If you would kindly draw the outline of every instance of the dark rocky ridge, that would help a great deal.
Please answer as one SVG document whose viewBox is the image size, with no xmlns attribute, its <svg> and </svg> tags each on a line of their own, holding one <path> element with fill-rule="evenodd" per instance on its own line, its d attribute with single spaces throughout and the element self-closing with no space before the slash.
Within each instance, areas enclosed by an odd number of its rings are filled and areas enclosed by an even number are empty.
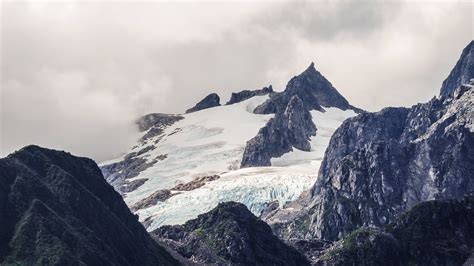
<svg viewBox="0 0 474 266">
<path fill-rule="evenodd" d="M 152 240 L 138 220 L 129 210 L 121 197 L 105 180 L 96 164 L 92 160 L 73 156 L 68 153 L 46 149 L 35 146 L 28 146 L 0 160 L 0 243 L 0 264 L 39 265 L 171 265 L 178 264 L 170 254 Z"/>
<path fill-rule="evenodd" d="M 152 232 L 153 237 L 168 244 L 175 251 L 193 262 L 200 264 L 211 264 L 226 265 L 230 264 L 251 265 L 307 265 L 308 263 L 304 256 L 285 244 L 273 234 L 270 227 L 251 213 L 243 204 L 233 202 L 219 203 L 216 208 L 205 214 L 200 215 L 197 219 L 191 220 L 182 225 L 164 226 Z"/>
<path fill-rule="evenodd" d="M 193 107 L 187 110 L 186 109 L 186 113 L 190 113 L 205 109 L 211 108 L 213 107 L 220 106 L 220 97 L 215 93 L 211 93 L 199 102 Z"/>
<path fill-rule="evenodd" d="M 291 99 L 296 95 L 303 101 L 308 110 L 316 110 L 323 111 L 323 107 L 336 107 L 343 110 L 351 109 L 357 112 L 361 112 L 363 111 L 350 105 L 348 102 L 332 85 L 321 73 L 316 70 L 313 62 L 304 72 L 299 75 L 292 78 L 287 85 L 285 90 L 282 92 L 272 94 L 270 99 L 265 102 L 254 110 L 255 113 L 262 114 L 279 113 L 283 112 Z"/>
<path fill-rule="evenodd" d="M 301 150 L 308 151 L 311 149 L 310 142 L 310 137 L 316 135 L 316 127 L 313 122 L 311 114 L 305 106 L 302 100 L 296 94 L 288 103 L 286 109 L 282 112 L 276 114 L 274 118 L 270 119 L 266 125 L 258 131 L 258 135 L 248 141 L 244 152 L 241 167 L 260 166 L 267 166 L 271 165 L 271 158 L 280 156 L 288 152 L 293 150 L 293 147 Z"/>
<path fill-rule="evenodd" d="M 254 90 L 252 91 L 248 90 L 244 90 L 236 93 L 232 93 L 231 96 L 230 100 L 225 105 L 229 105 L 237 103 L 251 98 L 255 96 L 259 96 L 273 93 L 273 89 L 271 85 L 269 87 L 265 87 L 259 90 Z"/>
<path fill-rule="evenodd" d="M 474 246 L 474 200 L 474 196 L 470 196 L 458 201 L 454 200 L 446 201 L 431 201 L 420 203 L 399 217 L 392 223 L 384 229 L 366 228 L 361 228 L 353 232 L 342 240 L 338 242 L 323 255 L 318 258 L 315 264 L 322 265 L 431 265 L 462 265 L 469 257 Z"/>
<path fill-rule="evenodd" d="M 460 58 L 451 72 L 447 78 L 443 81 L 442 87 L 440 91 L 440 95 L 447 96 L 453 93 L 455 89 L 459 87 L 464 84 L 469 83 L 470 79 L 474 77 L 474 41 L 471 41 L 467 47 L 465 47 Z"/>
</svg>

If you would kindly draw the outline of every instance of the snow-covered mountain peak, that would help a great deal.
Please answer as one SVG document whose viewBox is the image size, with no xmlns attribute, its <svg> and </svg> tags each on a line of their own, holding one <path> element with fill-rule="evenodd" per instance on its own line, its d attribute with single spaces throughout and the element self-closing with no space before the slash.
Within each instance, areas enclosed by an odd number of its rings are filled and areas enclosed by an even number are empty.
<svg viewBox="0 0 474 266">
<path fill-rule="evenodd" d="M 182 223 L 212 209 L 220 202 L 233 201 L 244 203 L 254 214 L 259 215 L 271 202 L 278 201 L 280 206 L 295 199 L 313 184 L 329 139 L 336 128 L 347 118 L 356 114 L 349 104 L 311 64 L 310 69 L 291 80 L 284 92 L 275 93 L 271 86 L 252 91 L 246 90 L 234 93 L 226 105 L 221 105 L 218 94 L 210 94 L 183 115 L 150 114 L 142 117 L 137 123 L 141 131 L 138 142 L 122 157 L 102 164 L 101 168 L 106 178 L 123 196 L 127 203 L 150 231 L 162 225 Z M 319 103 L 331 101 L 336 105 L 342 98 L 345 104 L 334 107 L 323 107 Z M 268 103 L 273 112 L 260 113 L 256 110 Z"/>
</svg>

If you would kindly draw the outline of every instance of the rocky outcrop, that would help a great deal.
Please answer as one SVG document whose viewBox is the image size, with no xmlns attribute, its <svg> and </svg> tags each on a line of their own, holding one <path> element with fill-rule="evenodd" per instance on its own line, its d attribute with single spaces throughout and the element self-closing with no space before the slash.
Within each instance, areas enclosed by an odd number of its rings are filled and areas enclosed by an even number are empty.
<svg viewBox="0 0 474 266">
<path fill-rule="evenodd" d="M 203 176 L 194 178 L 192 181 L 185 183 L 177 184 L 174 188 L 173 186 L 172 190 L 181 191 L 190 191 L 198 188 L 203 186 L 208 182 L 216 180 L 220 178 L 220 176 L 218 175 L 212 175 L 208 176 Z"/>
<path fill-rule="evenodd" d="M 269 87 L 265 87 L 259 90 L 255 90 L 251 91 L 249 90 L 244 90 L 236 93 L 232 93 L 231 96 L 230 100 L 225 105 L 229 105 L 237 103 L 251 98 L 255 96 L 258 96 L 265 95 L 273 93 L 273 89 L 271 85 Z"/>
<path fill-rule="evenodd" d="M 187 114 L 190 113 L 205 109 L 211 108 L 213 107 L 220 106 L 220 98 L 216 93 L 212 93 L 207 96 L 193 107 L 187 110 L 186 111 Z"/>
<path fill-rule="evenodd" d="M 140 209 L 147 208 L 155 205 L 159 202 L 162 202 L 168 199 L 173 196 L 173 195 L 169 189 L 161 189 L 163 190 L 158 190 L 153 193 L 149 196 L 139 201 L 132 206 L 131 209 L 134 212 Z"/>
<path fill-rule="evenodd" d="M 243 204 L 232 202 L 220 203 L 216 208 L 209 212 L 201 215 L 196 219 L 188 221 L 184 225 L 164 226 L 152 232 L 152 236 L 168 245 L 176 252 L 193 262 L 199 264 L 211 264 L 226 265 L 230 264 L 245 265 L 308 265 L 307 260 L 293 248 L 285 244 L 273 234 L 270 227 L 251 213 Z"/>
<path fill-rule="evenodd" d="M 157 113 L 150 113 L 136 120 L 136 124 L 140 132 L 147 132 L 139 139 L 139 144 L 132 149 L 136 150 L 125 155 L 120 161 L 108 164 L 105 164 L 100 167 L 107 181 L 121 194 L 127 193 L 135 190 L 144 184 L 149 179 L 143 178 L 131 181 L 129 180 L 137 176 L 143 171 L 154 165 L 154 164 L 167 158 L 166 154 L 159 155 L 154 158 L 147 158 L 146 153 L 155 149 L 157 142 L 161 139 L 159 138 L 153 142 L 149 140 L 156 136 L 163 135 L 165 129 L 180 120 L 184 118 L 183 116 Z"/>
<path fill-rule="evenodd" d="M 261 114 L 280 113 L 284 111 L 289 102 L 294 96 L 298 96 L 309 110 L 316 110 L 323 111 L 323 107 L 336 107 L 343 110 L 351 109 L 357 112 L 362 112 L 362 110 L 351 106 L 348 102 L 332 85 L 321 73 L 316 70 L 313 62 L 312 64 L 301 74 L 292 78 L 287 85 L 284 91 L 280 93 L 275 93 L 265 102 L 261 105 L 255 108 L 254 113 Z"/>
<path fill-rule="evenodd" d="M 420 203 L 402 215 L 384 229 L 362 228 L 356 230 L 329 249 L 321 256 L 315 260 L 315 264 L 320 265 L 452 265 L 462 265 L 471 255 L 474 243 L 474 196 L 470 196 L 458 201 L 454 200 L 446 201 L 432 201 Z"/>
<path fill-rule="evenodd" d="M 29 146 L 0 160 L 0 264 L 13 265 L 172 265 L 177 263 L 170 254 L 152 240 L 138 220 L 129 210 L 121 197 L 105 180 L 99 168 L 92 160 L 73 156 L 68 153 L 46 149 L 35 146 Z"/>
<path fill-rule="evenodd" d="M 440 91 L 440 95 L 447 96 L 453 93 L 455 89 L 456 89 L 462 85 L 469 83 L 470 79 L 474 77 L 474 41 L 471 41 L 469 45 L 464 49 L 460 58 L 454 68 L 449 75 L 444 81 L 442 87 Z"/>
<path fill-rule="evenodd" d="M 165 201 L 173 196 L 180 194 L 180 191 L 190 191 L 198 188 L 205 185 L 208 182 L 216 180 L 221 177 L 218 175 L 213 175 L 209 176 L 203 176 L 194 178 L 191 182 L 183 183 L 178 184 L 170 189 L 164 189 L 158 190 L 153 193 L 149 196 L 141 200 L 134 204 L 131 208 L 132 211 L 138 211 L 136 210 L 147 208 L 155 205 L 159 202 Z M 129 183 L 126 187 L 130 187 Z"/>
<path fill-rule="evenodd" d="M 152 166 L 157 162 L 166 158 L 160 155 L 156 158 L 149 160 L 141 155 L 150 150 L 155 148 L 152 146 L 148 146 L 137 152 L 132 152 L 124 156 L 123 160 L 118 162 L 101 166 L 101 170 L 107 181 L 121 194 L 133 191 L 145 183 L 148 179 L 143 178 L 132 181 L 128 180 L 139 175 L 143 171 Z"/>
<path fill-rule="evenodd" d="M 152 113 L 141 117 L 136 121 L 136 123 L 140 132 L 144 132 L 147 131 L 140 140 L 142 143 L 151 138 L 162 134 L 165 128 L 184 118 L 180 115 L 166 114 L 156 113 Z"/>
<path fill-rule="evenodd" d="M 301 99 L 295 95 L 291 99 L 283 112 L 276 114 L 274 118 L 270 119 L 266 126 L 260 129 L 257 136 L 248 141 L 246 146 L 241 164 L 241 167 L 260 166 L 267 166 L 271 165 L 271 158 L 280 156 L 288 152 L 293 150 L 293 147 L 308 152 L 311 148 L 309 141 L 311 136 L 316 135 L 316 127 L 313 122 L 311 114 L 307 109 Z"/>
</svg>

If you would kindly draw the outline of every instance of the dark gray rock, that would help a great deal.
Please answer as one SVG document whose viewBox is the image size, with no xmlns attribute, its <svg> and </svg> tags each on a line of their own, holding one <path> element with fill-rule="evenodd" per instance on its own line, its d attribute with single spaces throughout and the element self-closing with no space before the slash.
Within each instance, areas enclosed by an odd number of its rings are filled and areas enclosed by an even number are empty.
<svg viewBox="0 0 474 266">
<path fill-rule="evenodd" d="M 135 151 L 125 156 L 123 160 L 118 162 L 106 165 L 101 166 L 101 170 L 104 176 L 109 183 L 121 194 L 133 191 L 145 183 L 148 180 L 143 180 L 139 182 L 130 182 L 129 179 L 138 176 L 141 172 L 154 165 L 158 160 L 154 159 L 150 161 L 143 157 L 139 157 Z"/>
<path fill-rule="evenodd" d="M 216 93 L 212 93 L 207 96 L 193 107 L 187 110 L 186 109 L 186 113 L 190 113 L 205 109 L 211 108 L 213 107 L 220 106 L 220 98 Z"/>
<path fill-rule="evenodd" d="M 168 199 L 173 196 L 170 190 L 168 189 L 164 189 L 156 191 L 149 196 L 141 200 L 134 204 L 131 208 L 132 211 L 134 211 L 156 205 L 158 202 L 162 202 Z"/>
<path fill-rule="evenodd" d="M 136 123 L 140 132 L 143 132 L 148 130 L 153 127 L 158 127 L 163 128 L 169 126 L 182 119 L 183 119 L 183 117 L 179 115 L 169 114 L 155 113 L 151 113 L 146 115 L 145 115 L 137 119 Z"/>
<path fill-rule="evenodd" d="M 46 149 L 35 146 L 28 146 L 0 160 L 0 264 L 5 265 L 176 265 L 177 263 L 167 251 L 152 240 L 138 220 L 129 210 L 121 197 L 105 180 L 96 164 L 92 160 L 73 156 L 68 153 Z"/>
<path fill-rule="evenodd" d="M 152 113 L 141 117 L 136 122 L 137 125 L 140 132 L 148 131 L 140 140 L 142 143 L 147 140 L 151 138 L 162 134 L 165 128 L 184 118 L 180 115 L 166 114 L 156 113 Z"/>
<path fill-rule="evenodd" d="M 418 202 L 435 199 L 461 198 L 474 190 L 474 135 L 473 131 L 474 103 L 474 92 L 470 86 L 461 86 L 449 97 L 435 98 L 428 103 L 415 105 L 411 108 L 388 108 L 376 113 L 366 113 L 347 120 L 336 131 L 332 137 L 319 171 L 319 175 L 310 195 L 310 202 L 300 216 L 282 227 L 277 225 L 283 238 L 310 238 L 315 237 L 327 240 L 337 240 L 362 226 L 382 227 L 390 223 L 398 215 Z M 301 230 L 301 224 L 305 225 Z"/>
<path fill-rule="evenodd" d="M 474 77 L 474 41 L 471 41 L 467 47 L 465 47 L 460 58 L 454 68 L 449 75 L 443 82 L 442 87 L 440 91 L 440 95 L 447 96 L 453 93 L 455 89 L 459 87 L 464 84 L 469 83 L 470 79 Z"/>
<path fill-rule="evenodd" d="M 276 114 L 274 118 L 270 119 L 266 126 L 260 129 L 257 136 L 248 141 L 244 152 L 241 167 L 262 166 L 267 166 L 271 165 L 270 158 L 278 157 L 288 152 L 293 150 L 293 147 L 301 150 L 308 151 L 311 149 L 310 142 L 310 137 L 316 135 L 316 127 L 313 122 L 311 114 L 305 106 L 302 100 L 296 95 L 291 99 L 283 112 Z"/>
<path fill-rule="evenodd" d="M 271 85 L 269 87 L 265 87 L 259 90 L 254 90 L 252 91 L 248 90 L 244 90 L 237 93 L 232 93 L 231 96 L 230 100 L 225 105 L 229 105 L 237 103 L 251 98 L 255 96 L 258 96 L 265 95 L 273 93 L 273 89 Z"/>
<path fill-rule="evenodd" d="M 260 114 L 280 113 L 284 111 L 288 103 L 294 96 L 298 96 L 309 110 L 316 110 L 323 111 L 322 107 L 336 107 L 343 110 L 351 109 L 357 112 L 362 112 L 362 110 L 351 106 L 348 102 L 332 85 L 321 73 L 316 70 L 313 62 L 304 72 L 299 75 L 292 78 L 287 85 L 286 89 L 282 92 L 272 94 L 270 99 L 265 102 L 254 110 L 255 113 Z"/>
<path fill-rule="evenodd" d="M 182 256 L 197 264 L 238 265 L 308 265 L 307 260 L 295 249 L 285 244 L 273 234 L 270 227 L 251 213 L 243 204 L 233 202 L 221 203 L 214 209 L 207 213 L 199 215 L 197 219 L 191 220 L 182 225 L 164 226 L 151 233 L 154 238 L 165 243 Z"/>
<path fill-rule="evenodd" d="M 315 264 L 320 265 L 452 265 L 461 265 L 470 257 L 474 243 L 474 196 L 468 196 L 462 200 L 432 201 L 420 203 L 399 217 L 391 224 L 383 229 L 367 228 L 359 228 L 327 250 L 316 260 Z"/>
</svg>

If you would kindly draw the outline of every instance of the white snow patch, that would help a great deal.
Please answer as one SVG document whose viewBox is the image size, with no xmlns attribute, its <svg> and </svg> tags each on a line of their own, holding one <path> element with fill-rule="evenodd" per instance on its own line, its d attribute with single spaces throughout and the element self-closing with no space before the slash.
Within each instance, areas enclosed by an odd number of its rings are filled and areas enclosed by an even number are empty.
<svg viewBox="0 0 474 266">
<path fill-rule="evenodd" d="M 220 174 L 239 168 L 246 142 L 256 135 L 259 129 L 264 126 L 273 115 L 257 115 L 252 113 L 254 107 L 264 102 L 269 96 L 258 96 L 242 102 L 227 106 L 215 107 L 184 115 L 183 119 L 165 129 L 164 134 L 147 141 L 143 146 L 153 145 L 157 147 L 141 156 L 150 161 L 161 155 L 167 155 L 167 159 L 157 162 L 151 167 L 142 172 L 136 177 L 129 180 L 148 178 L 147 182 L 135 190 L 126 194 L 125 200 L 127 204 L 131 205 L 160 189 L 168 189 L 182 182 L 188 182 L 198 176 Z M 157 144 L 153 143 L 157 138 L 161 138 Z"/>
</svg>

